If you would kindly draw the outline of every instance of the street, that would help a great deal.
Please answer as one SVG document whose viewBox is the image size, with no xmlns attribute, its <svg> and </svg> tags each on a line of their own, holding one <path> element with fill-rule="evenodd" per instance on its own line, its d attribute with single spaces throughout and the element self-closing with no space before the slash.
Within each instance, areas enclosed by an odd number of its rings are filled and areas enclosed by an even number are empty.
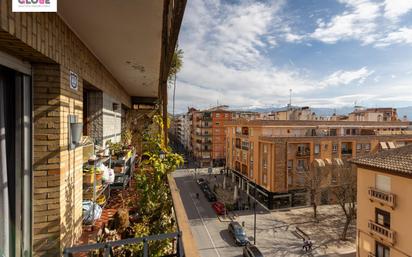
<svg viewBox="0 0 412 257">
<path fill-rule="evenodd" d="M 228 222 L 222 222 L 218 219 L 216 214 L 196 183 L 192 174 L 186 170 L 177 170 L 174 175 L 183 203 L 185 207 L 190 224 L 201 256 L 206 257 L 211 257 L 215 256 L 220 257 L 235 257 L 242 256 L 242 247 L 237 247 L 227 231 Z M 200 195 L 199 199 L 196 199 L 196 191 Z"/>
</svg>

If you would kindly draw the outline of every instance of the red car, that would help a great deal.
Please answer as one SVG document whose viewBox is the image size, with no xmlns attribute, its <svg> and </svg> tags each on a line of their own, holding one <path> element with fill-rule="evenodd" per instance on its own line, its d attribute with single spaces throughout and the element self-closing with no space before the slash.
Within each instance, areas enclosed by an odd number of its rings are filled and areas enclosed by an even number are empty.
<svg viewBox="0 0 412 257">
<path fill-rule="evenodd" d="M 218 215 L 224 215 L 225 213 L 225 207 L 223 203 L 219 202 L 216 202 L 212 204 L 212 207 Z"/>
</svg>

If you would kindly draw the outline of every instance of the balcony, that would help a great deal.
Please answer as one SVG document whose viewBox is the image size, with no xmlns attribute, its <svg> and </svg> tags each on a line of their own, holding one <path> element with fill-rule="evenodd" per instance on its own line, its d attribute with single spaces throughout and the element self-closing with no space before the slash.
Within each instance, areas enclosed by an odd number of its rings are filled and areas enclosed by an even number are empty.
<svg viewBox="0 0 412 257">
<path fill-rule="evenodd" d="M 310 149 L 308 148 L 300 150 L 299 149 L 296 153 L 296 156 L 299 157 L 309 157 L 310 155 Z"/>
<path fill-rule="evenodd" d="M 394 194 L 382 191 L 372 187 L 369 187 L 368 192 L 369 197 L 371 201 L 376 201 L 384 205 L 386 205 L 392 208 L 392 210 L 395 206 L 395 201 L 396 197 Z"/>
<path fill-rule="evenodd" d="M 368 223 L 369 232 L 373 235 L 386 242 L 391 244 L 392 246 L 395 242 L 395 232 L 375 222 L 370 220 Z"/>
<path fill-rule="evenodd" d="M 342 155 L 352 155 L 352 151 L 353 153 L 352 149 L 342 149 L 341 152 Z"/>
<path fill-rule="evenodd" d="M 376 255 L 374 253 L 370 252 L 368 253 L 368 257 L 375 257 Z"/>
</svg>

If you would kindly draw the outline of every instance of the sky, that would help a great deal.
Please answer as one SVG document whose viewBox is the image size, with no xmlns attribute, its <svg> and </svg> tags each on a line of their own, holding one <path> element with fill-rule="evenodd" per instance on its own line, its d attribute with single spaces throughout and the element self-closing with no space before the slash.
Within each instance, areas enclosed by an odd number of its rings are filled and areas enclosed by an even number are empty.
<svg viewBox="0 0 412 257">
<path fill-rule="evenodd" d="M 279 107 L 289 103 L 290 90 L 292 90 L 292 105 L 337 108 L 347 106 L 362 105 L 368 107 L 400 107 L 412 105 L 412 0 L 213 0 L 188 0 L 179 37 L 179 46 L 183 51 L 183 68 L 177 75 L 175 113 L 185 112 L 189 106 L 202 109 L 221 104 L 228 105 L 232 108 Z M 169 90 L 169 110 L 172 110 L 173 86 Z"/>
</svg>

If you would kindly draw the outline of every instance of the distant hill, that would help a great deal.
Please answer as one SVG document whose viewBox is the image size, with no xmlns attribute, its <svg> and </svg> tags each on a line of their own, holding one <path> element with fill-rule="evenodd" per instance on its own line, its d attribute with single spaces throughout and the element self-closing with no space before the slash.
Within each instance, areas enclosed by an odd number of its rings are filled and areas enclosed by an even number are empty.
<svg viewBox="0 0 412 257">
<path fill-rule="evenodd" d="M 312 108 L 312 109 L 317 115 L 324 116 L 330 116 L 334 114 L 332 113 L 335 113 L 339 115 L 344 115 L 349 113 L 353 111 L 353 107 L 349 107 L 331 108 Z M 286 107 L 271 107 L 263 108 L 255 107 L 257 108 L 251 107 L 247 108 L 241 108 L 240 110 L 246 111 L 265 112 L 271 112 L 276 111 L 285 110 Z M 408 120 L 412 120 L 412 106 L 407 106 L 409 107 L 401 107 L 397 108 L 398 116 L 401 120 L 405 114 L 408 118 Z"/>
</svg>

